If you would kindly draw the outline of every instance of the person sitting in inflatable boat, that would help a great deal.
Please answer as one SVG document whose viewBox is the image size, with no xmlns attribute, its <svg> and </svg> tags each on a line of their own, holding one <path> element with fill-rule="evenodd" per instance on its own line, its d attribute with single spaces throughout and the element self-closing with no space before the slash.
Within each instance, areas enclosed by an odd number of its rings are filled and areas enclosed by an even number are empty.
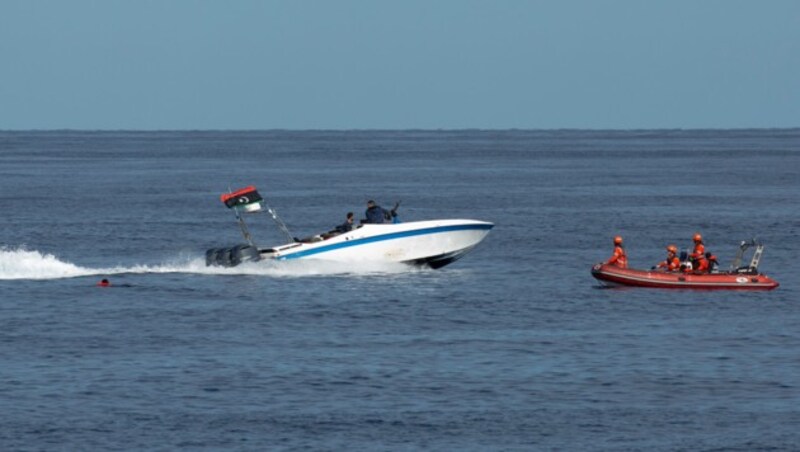
<svg viewBox="0 0 800 452">
<path fill-rule="evenodd" d="M 680 270 L 681 262 L 677 255 L 677 246 L 671 244 L 666 247 L 667 252 L 668 252 L 666 260 L 663 261 L 658 264 L 652 269 L 662 269 L 665 271 L 671 272 Z"/>
<path fill-rule="evenodd" d="M 709 273 L 716 268 L 718 264 L 716 256 L 709 252 L 706 252 L 701 234 L 697 233 L 693 236 L 694 246 L 693 252 L 688 256 L 693 266 L 684 270 L 685 272 L 700 273 Z"/>
<path fill-rule="evenodd" d="M 623 240 L 621 236 L 615 236 L 613 242 L 615 246 L 612 256 L 604 263 L 608 265 L 612 264 L 620 268 L 628 268 L 627 256 L 623 247 Z"/>
</svg>

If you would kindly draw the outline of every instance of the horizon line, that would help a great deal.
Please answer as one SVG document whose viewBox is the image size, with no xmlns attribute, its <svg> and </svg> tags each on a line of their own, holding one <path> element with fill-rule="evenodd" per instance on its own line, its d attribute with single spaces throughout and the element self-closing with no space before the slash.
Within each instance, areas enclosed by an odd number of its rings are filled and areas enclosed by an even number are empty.
<svg viewBox="0 0 800 452">
<path fill-rule="evenodd" d="M 491 132 L 514 131 L 604 131 L 629 132 L 644 131 L 734 131 L 779 130 L 783 131 L 800 130 L 800 126 L 792 127 L 660 127 L 648 128 L 644 127 L 638 128 L 590 128 L 570 127 L 548 128 L 521 128 L 517 127 L 501 128 L 483 128 L 475 127 L 453 128 L 320 128 L 218 128 L 199 129 L 195 128 L 166 128 L 162 129 L 136 128 L 88 128 L 84 129 L 78 128 L 46 128 L 0 129 L 0 133 L 29 132 L 131 132 L 138 133 L 160 132 L 164 133 L 173 132 L 396 132 L 400 131 L 419 132 Z"/>
</svg>

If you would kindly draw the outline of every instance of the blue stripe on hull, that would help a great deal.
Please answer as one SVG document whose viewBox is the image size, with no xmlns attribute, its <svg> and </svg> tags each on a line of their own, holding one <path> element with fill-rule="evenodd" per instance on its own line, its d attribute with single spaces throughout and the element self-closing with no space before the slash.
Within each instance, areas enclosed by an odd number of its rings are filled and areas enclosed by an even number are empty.
<svg viewBox="0 0 800 452">
<path fill-rule="evenodd" d="M 494 226 L 490 224 L 472 224 L 468 225 L 462 225 L 444 226 L 415 230 L 405 231 L 364 238 L 356 239 L 325 246 L 281 256 L 276 259 L 280 260 L 285 260 L 299 258 L 349 247 L 362 245 L 377 242 L 397 239 L 416 236 L 464 230 L 489 230 Z"/>
</svg>

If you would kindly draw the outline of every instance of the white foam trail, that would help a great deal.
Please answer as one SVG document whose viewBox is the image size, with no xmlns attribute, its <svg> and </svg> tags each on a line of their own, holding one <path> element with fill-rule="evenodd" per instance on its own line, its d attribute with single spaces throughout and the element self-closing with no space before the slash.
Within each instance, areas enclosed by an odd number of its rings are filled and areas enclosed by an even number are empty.
<svg viewBox="0 0 800 452">
<path fill-rule="evenodd" d="M 183 273 L 217 275 L 259 275 L 275 277 L 295 277 L 329 275 L 350 275 L 397 274 L 418 271 L 413 267 L 397 263 L 377 263 L 373 262 L 355 263 L 345 263 L 317 260 L 280 261 L 265 261 L 243 264 L 233 268 L 213 267 L 206 267 L 204 258 L 192 257 L 181 257 L 172 262 L 155 265 L 136 265 L 129 267 L 87 268 L 60 260 L 56 256 L 22 248 L 11 249 L 3 247 L 0 251 L 0 280 L 28 279 L 32 280 L 55 279 L 89 276 L 124 274 Z"/>
<path fill-rule="evenodd" d="M 15 279 L 47 279 L 66 278 L 98 274 L 90 269 L 85 269 L 70 263 L 61 261 L 51 254 L 43 254 L 37 251 L 29 251 L 23 248 L 14 249 L 0 248 L 0 279 L 6 280 Z"/>
</svg>

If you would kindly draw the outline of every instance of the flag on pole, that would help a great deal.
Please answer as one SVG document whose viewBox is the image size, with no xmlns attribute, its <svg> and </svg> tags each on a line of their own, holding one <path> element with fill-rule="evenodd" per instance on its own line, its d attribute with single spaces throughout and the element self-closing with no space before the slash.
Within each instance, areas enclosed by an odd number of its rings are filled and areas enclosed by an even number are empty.
<svg viewBox="0 0 800 452">
<path fill-rule="evenodd" d="M 261 210 L 261 202 L 263 199 L 257 191 L 255 186 L 251 185 L 231 193 L 222 194 L 220 198 L 223 203 L 229 208 L 240 208 L 246 212 L 255 212 Z"/>
</svg>

